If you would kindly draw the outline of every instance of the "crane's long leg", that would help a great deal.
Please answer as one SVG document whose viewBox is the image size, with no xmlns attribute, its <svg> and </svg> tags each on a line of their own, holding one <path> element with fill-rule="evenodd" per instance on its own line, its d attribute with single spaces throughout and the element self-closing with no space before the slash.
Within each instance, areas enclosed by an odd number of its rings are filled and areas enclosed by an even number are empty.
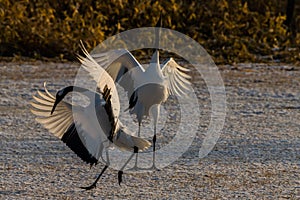
<svg viewBox="0 0 300 200">
<path fill-rule="evenodd" d="M 141 122 L 139 122 L 138 125 L 138 137 L 140 137 L 140 132 L 141 126 Z"/>
<path fill-rule="evenodd" d="M 108 150 L 106 150 L 106 152 L 107 162 L 105 166 L 102 170 L 100 174 L 99 174 L 97 178 L 94 182 L 94 183 L 89 186 L 85 187 L 79 187 L 86 190 L 90 190 L 94 188 L 95 188 L 98 181 L 102 175 L 106 170 L 108 167 L 110 163 L 109 162 L 109 157 Z"/>
<path fill-rule="evenodd" d="M 159 170 L 156 166 L 155 162 L 156 158 L 155 159 L 156 151 L 156 123 L 154 126 L 154 135 L 152 140 L 153 144 L 153 155 L 152 162 L 152 166 L 148 168 L 141 168 L 139 169 L 146 170 Z"/>
<path fill-rule="evenodd" d="M 136 154 L 135 162 L 134 166 L 130 169 L 128 170 L 136 171 L 140 169 L 137 165 L 138 161 L 138 151 Z M 138 125 L 138 137 L 140 137 L 141 122 L 139 122 Z"/>
<path fill-rule="evenodd" d="M 156 147 L 156 128 L 159 117 L 160 109 L 160 105 L 158 104 L 156 105 L 155 105 L 151 108 L 151 112 L 153 117 L 154 133 L 152 141 L 153 143 L 153 154 L 152 167 L 149 168 L 153 170 L 158 170 L 158 168 L 157 168 L 155 163 Z"/>
<path fill-rule="evenodd" d="M 153 160 L 152 167 L 149 169 L 158 169 L 155 164 L 155 155 L 156 151 L 155 153 L 156 149 L 156 123 L 154 126 L 154 134 L 152 142 L 153 140 Z"/>
<path fill-rule="evenodd" d="M 121 184 L 122 180 L 123 171 L 126 166 L 133 157 L 136 152 L 137 155 L 138 151 L 138 147 L 134 146 L 134 152 L 133 153 L 128 159 L 119 171 L 118 174 L 118 180 L 119 186 Z"/>
<path fill-rule="evenodd" d="M 90 190 L 94 188 L 95 188 L 98 181 L 104 172 L 108 167 L 108 165 L 105 165 L 105 166 L 102 170 L 100 174 L 99 174 L 97 178 L 92 185 L 85 187 L 79 187 L 86 190 Z"/>
<path fill-rule="evenodd" d="M 140 135 L 141 123 L 139 123 L 138 128 L 138 137 L 140 137 Z M 135 166 L 133 167 L 137 168 L 138 154 L 137 152 L 136 155 Z"/>
</svg>

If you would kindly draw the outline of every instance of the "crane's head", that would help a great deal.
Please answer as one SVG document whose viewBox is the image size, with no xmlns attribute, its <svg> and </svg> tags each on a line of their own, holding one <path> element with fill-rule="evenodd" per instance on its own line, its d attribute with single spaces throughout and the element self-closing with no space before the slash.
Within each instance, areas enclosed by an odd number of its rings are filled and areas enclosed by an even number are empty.
<svg viewBox="0 0 300 200">
<path fill-rule="evenodd" d="M 56 107 L 63 99 L 69 92 L 73 91 L 73 86 L 69 86 L 69 87 L 64 88 L 60 90 L 56 93 L 56 99 L 54 103 L 53 107 L 51 111 L 51 113 L 52 115 Z"/>
</svg>

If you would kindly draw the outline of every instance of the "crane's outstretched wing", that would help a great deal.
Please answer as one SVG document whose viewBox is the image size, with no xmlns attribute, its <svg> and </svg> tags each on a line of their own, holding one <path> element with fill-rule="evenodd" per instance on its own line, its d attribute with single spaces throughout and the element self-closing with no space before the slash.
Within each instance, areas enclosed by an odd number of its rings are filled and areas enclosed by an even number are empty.
<svg viewBox="0 0 300 200">
<path fill-rule="evenodd" d="M 124 90 L 128 92 L 129 99 L 134 90 L 134 82 L 139 74 L 144 72 L 145 70 L 142 66 L 128 50 L 124 49 L 119 49 L 117 50 L 112 50 L 102 53 L 93 54 L 91 55 L 100 66 L 104 68 L 114 81 L 119 83 L 124 89 Z M 87 71 L 91 72 L 94 70 L 90 69 L 87 69 Z"/>
<path fill-rule="evenodd" d="M 130 69 L 138 68 L 138 70 L 145 71 L 144 69 L 131 53 L 128 50 L 124 49 L 119 49 L 115 50 L 111 50 L 103 53 L 94 54 L 90 54 L 101 67 L 102 67 L 110 74 L 114 81 L 118 82 L 120 79 L 126 72 L 132 70 Z"/>
<path fill-rule="evenodd" d="M 36 121 L 40 123 L 53 134 L 59 138 L 84 161 L 92 165 L 97 164 L 100 157 L 105 162 L 102 156 L 103 149 L 108 145 L 108 138 L 112 133 L 112 142 L 119 148 L 123 150 L 133 151 L 135 146 L 140 150 L 144 150 L 151 146 L 151 143 L 145 139 L 133 136 L 125 129 L 122 126 L 118 119 L 114 116 L 113 107 L 111 100 L 111 90 L 105 86 L 103 96 L 105 102 L 104 106 L 96 107 L 100 110 L 96 110 L 97 118 L 93 117 L 90 112 L 93 108 L 92 106 L 82 107 L 72 105 L 64 101 L 60 101 L 57 105 L 52 115 L 51 112 L 56 99 L 47 89 L 45 83 L 44 88 L 45 92 L 38 91 L 38 95 L 33 97 L 36 102 L 31 102 L 32 107 L 31 112 L 37 116 Z"/>
<path fill-rule="evenodd" d="M 168 58 L 161 66 L 162 72 L 167 79 L 168 83 L 168 89 L 170 94 L 175 95 L 184 96 L 189 89 L 189 87 L 187 87 L 191 84 L 188 79 L 192 78 L 186 73 L 190 71 L 190 70 L 181 66 L 177 64 L 173 58 Z"/>
<path fill-rule="evenodd" d="M 101 67 L 87 51 L 83 45 L 83 43 L 81 47 L 83 52 L 86 57 L 81 57 L 83 56 L 78 55 L 78 58 L 81 63 L 83 68 L 89 73 L 91 77 L 95 80 L 100 91 L 101 92 L 103 93 L 104 87 L 107 85 L 108 88 L 110 88 L 112 97 L 113 111 L 115 116 L 119 116 L 120 108 L 120 103 L 118 94 L 114 81 L 108 73 Z"/>
<path fill-rule="evenodd" d="M 37 116 L 36 121 L 43 125 L 47 129 L 53 134 L 60 139 L 84 161 L 92 165 L 97 164 L 99 159 L 102 155 L 103 143 L 97 142 L 92 145 L 85 143 L 88 141 L 83 139 L 89 134 L 80 125 L 82 123 L 80 119 L 84 119 L 84 116 L 80 116 L 80 112 L 76 113 L 76 120 L 74 120 L 72 110 L 72 105 L 66 102 L 62 101 L 58 104 L 53 114 L 51 115 L 51 111 L 55 101 L 55 97 L 48 91 L 45 83 L 44 87 L 45 91 L 44 92 L 38 91 L 38 95 L 33 96 L 35 102 L 31 102 L 32 108 L 30 109 L 33 114 Z"/>
</svg>

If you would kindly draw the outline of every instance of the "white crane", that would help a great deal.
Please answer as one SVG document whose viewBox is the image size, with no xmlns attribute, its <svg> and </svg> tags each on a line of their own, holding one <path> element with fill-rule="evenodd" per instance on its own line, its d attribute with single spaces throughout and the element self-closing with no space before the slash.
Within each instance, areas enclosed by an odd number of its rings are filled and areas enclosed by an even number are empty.
<svg viewBox="0 0 300 200">
<path fill-rule="evenodd" d="M 90 164 L 91 166 L 96 164 L 100 158 L 107 163 L 93 184 L 87 187 L 80 187 L 88 190 L 94 188 L 102 175 L 109 165 L 109 159 L 107 151 L 106 154 L 106 162 L 102 157 L 103 150 L 110 144 L 109 141 L 116 145 L 119 148 L 123 150 L 132 151 L 133 153 L 119 171 L 118 174 L 118 180 L 120 185 L 122 178 L 123 170 L 128 163 L 132 158 L 134 154 L 144 150 L 150 147 L 151 143 L 144 139 L 134 136 L 125 129 L 115 114 L 116 109 L 114 108 L 120 106 L 118 101 L 115 105 L 111 97 L 119 98 L 105 85 L 101 85 L 101 94 L 89 90 L 84 88 L 73 86 L 69 86 L 58 91 L 55 98 L 48 90 L 44 84 L 45 92 L 38 91 L 38 96 L 33 96 L 35 102 L 31 102 L 32 107 L 31 112 L 37 116 L 36 120 L 40 123 L 52 133 L 63 141 L 68 146 L 84 161 Z M 79 92 L 88 97 L 91 103 L 85 107 L 73 105 L 62 100 L 68 93 L 74 91 Z M 85 58 L 79 57 L 83 65 L 94 62 L 89 57 Z M 90 115 L 92 111 L 96 112 L 96 118 Z M 101 130 L 98 129 L 100 124 Z"/>
<path fill-rule="evenodd" d="M 158 49 L 159 45 L 160 29 L 156 29 L 156 36 L 155 45 L 156 49 L 147 68 L 143 67 L 128 50 L 124 49 L 111 50 L 111 51 L 91 55 L 99 65 L 87 65 L 83 66 L 97 82 L 100 73 L 102 69 L 99 69 L 100 66 L 105 69 L 115 82 L 117 82 L 127 91 L 129 100 L 129 109 L 131 114 L 136 114 L 138 122 L 138 136 L 140 136 L 140 129 L 143 117 L 151 115 L 153 118 L 154 131 L 153 142 L 153 166 L 149 169 L 157 169 L 155 165 L 155 154 L 156 132 L 156 126 L 159 119 L 160 109 L 160 105 L 167 100 L 170 94 L 182 96 L 185 95 L 188 90 L 190 76 L 186 74 L 189 70 L 177 64 L 173 58 L 169 58 L 160 65 L 159 58 L 159 53 Z M 156 26 L 160 28 L 162 23 L 161 16 Z M 137 156 L 136 158 L 136 162 L 133 169 L 138 169 L 137 164 Z"/>
</svg>

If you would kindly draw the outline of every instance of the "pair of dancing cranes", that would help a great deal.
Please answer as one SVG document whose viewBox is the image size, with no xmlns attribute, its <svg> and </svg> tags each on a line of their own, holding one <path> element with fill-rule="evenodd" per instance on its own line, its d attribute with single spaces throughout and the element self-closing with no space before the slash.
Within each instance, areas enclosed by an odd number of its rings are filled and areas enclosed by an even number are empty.
<svg viewBox="0 0 300 200">
<path fill-rule="evenodd" d="M 112 50 L 102 53 L 90 55 L 82 44 L 82 50 L 85 56 L 78 56 L 82 66 L 91 76 L 96 82 L 99 93 L 77 86 L 68 86 L 58 91 L 55 97 L 49 92 L 44 84 L 44 92 L 38 90 L 38 95 L 32 97 L 36 100 L 31 103 L 32 107 L 31 112 L 37 116 L 36 121 L 40 123 L 53 134 L 59 138 L 79 156 L 84 161 L 91 165 L 95 165 L 100 158 L 105 162 L 105 166 L 92 185 L 81 188 L 89 190 L 96 187 L 98 181 L 109 165 L 109 158 L 106 150 L 106 161 L 102 156 L 103 150 L 113 144 L 120 149 L 133 152 L 132 154 L 118 172 L 118 180 L 120 185 L 122 178 L 123 170 L 136 153 L 138 157 L 138 152 L 146 150 L 151 146 L 150 142 L 140 137 L 140 128 L 144 116 L 153 116 L 154 134 L 152 141 L 153 151 L 153 165 L 150 169 L 156 169 L 155 162 L 156 125 L 159 119 L 160 111 L 160 105 L 168 99 L 169 95 L 184 95 L 190 83 L 188 80 L 190 76 L 186 74 L 189 70 L 177 64 L 172 57 L 160 64 L 159 58 L 159 45 L 160 29 L 156 27 L 156 38 L 155 51 L 147 68 L 143 67 L 128 50 L 124 49 Z M 115 83 L 119 83 L 124 88 L 128 95 L 129 103 L 128 109 L 130 113 L 136 115 L 138 123 L 138 135 L 136 136 L 128 131 L 123 125 L 118 118 L 120 110 L 120 103 Z M 89 98 L 90 102 L 86 107 L 73 105 L 63 100 L 69 92 L 78 92 Z M 160 28 L 162 23 L 161 16 L 156 26 Z M 135 165 L 133 169 L 138 169 L 136 160 Z M 95 116 L 90 114 L 95 111 Z"/>
</svg>

